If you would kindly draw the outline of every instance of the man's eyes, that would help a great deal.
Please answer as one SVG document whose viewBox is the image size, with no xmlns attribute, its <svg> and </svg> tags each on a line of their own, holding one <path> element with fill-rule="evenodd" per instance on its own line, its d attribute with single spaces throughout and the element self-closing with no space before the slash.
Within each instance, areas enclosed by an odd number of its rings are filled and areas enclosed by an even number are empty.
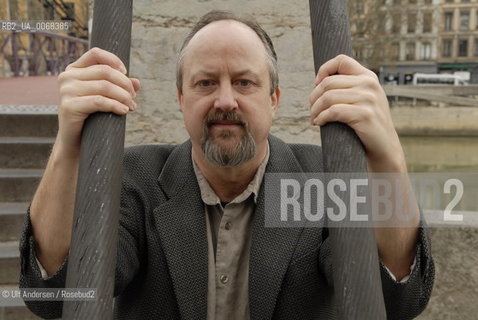
<svg viewBox="0 0 478 320">
<path fill-rule="evenodd" d="M 213 85 L 214 85 L 214 81 L 210 80 L 202 80 L 198 82 L 198 85 L 201 87 L 209 87 Z"/>
<path fill-rule="evenodd" d="M 236 83 L 238 86 L 245 87 L 251 86 L 253 84 L 252 81 L 246 80 L 239 80 L 237 81 L 236 82 Z"/>
<path fill-rule="evenodd" d="M 242 80 L 238 80 L 234 81 L 233 85 L 236 86 L 240 87 L 245 88 L 252 86 L 254 84 L 253 82 L 249 80 L 241 79 Z M 196 85 L 203 88 L 209 88 L 209 87 L 217 85 L 217 82 L 213 80 L 201 80 L 197 82 Z"/>
</svg>

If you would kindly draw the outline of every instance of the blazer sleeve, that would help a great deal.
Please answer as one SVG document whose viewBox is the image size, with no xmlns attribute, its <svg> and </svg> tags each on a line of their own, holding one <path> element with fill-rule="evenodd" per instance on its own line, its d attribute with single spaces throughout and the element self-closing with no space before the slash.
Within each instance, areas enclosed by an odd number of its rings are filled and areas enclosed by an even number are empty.
<svg viewBox="0 0 478 320">
<path fill-rule="evenodd" d="M 28 209 L 25 219 L 23 230 L 20 241 L 20 279 L 19 284 L 20 288 L 64 288 L 65 284 L 67 266 L 68 262 L 68 258 L 66 258 L 56 273 L 47 278 L 43 279 L 38 265 L 36 261 L 35 244 L 30 217 L 30 210 Z M 53 319 L 61 317 L 63 302 L 61 301 L 25 301 L 25 303 L 30 310 L 37 315 L 46 319 Z"/>
<path fill-rule="evenodd" d="M 131 185 L 127 183 L 123 183 L 121 194 L 121 205 L 119 221 L 115 289 L 114 288 L 115 296 L 119 295 L 132 280 L 140 267 L 140 253 L 142 249 L 144 236 L 144 213 L 141 203 L 141 198 L 135 192 Z M 65 286 L 68 261 L 68 255 L 65 259 L 63 263 L 55 273 L 47 278 L 43 278 L 39 267 L 36 260 L 35 241 L 33 234 L 29 211 L 28 211 L 25 220 L 24 226 L 20 242 L 20 288 L 64 288 Z M 25 303 L 32 312 L 41 317 L 48 319 L 53 319 L 61 317 L 63 305 L 63 301 L 25 301 Z"/>
<path fill-rule="evenodd" d="M 428 229 L 425 223 L 421 222 L 419 229 L 419 235 L 417 243 L 416 263 L 407 281 L 403 282 L 399 282 L 393 279 L 390 274 L 380 260 L 380 271 L 382 283 L 382 287 L 387 315 L 387 320 L 404 320 L 413 319 L 424 310 L 430 298 L 434 281 L 435 272 L 433 259 L 431 255 L 431 246 Z M 332 278 L 333 280 L 331 257 L 331 251 L 330 238 L 326 237 L 321 246 L 319 253 L 319 268 L 324 275 L 328 282 L 329 286 L 333 286 Z"/>
<path fill-rule="evenodd" d="M 381 275 L 383 291 L 388 320 L 399 320 L 413 319 L 424 310 L 431 296 L 435 274 L 434 262 L 431 253 L 431 243 L 428 229 L 424 221 L 422 221 L 419 230 L 419 234 L 417 246 L 416 263 L 407 281 L 403 283 L 398 282 L 394 280 L 386 269 L 382 262 L 380 262 Z"/>
</svg>

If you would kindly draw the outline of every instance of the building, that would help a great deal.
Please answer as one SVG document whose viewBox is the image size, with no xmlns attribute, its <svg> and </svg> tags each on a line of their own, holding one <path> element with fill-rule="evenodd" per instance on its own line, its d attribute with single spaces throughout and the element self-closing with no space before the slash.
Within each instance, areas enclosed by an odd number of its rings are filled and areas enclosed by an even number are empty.
<svg viewBox="0 0 478 320">
<path fill-rule="evenodd" d="M 443 0 L 440 5 L 441 21 L 440 25 L 439 48 L 440 54 L 437 60 L 438 71 L 451 73 L 459 71 L 467 71 L 471 73 L 470 83 L 478 83 L 478 0 Z"/>
<path fill-rule="evenodd" d="M 0 76 L 6 77 L 13 76 L 44 75 L 56 74 L 69 63 L 74 60 L 87 49 L 88 29 L 88 0 L 73 0 L 69 1 L 57 0 L 0 0 L 0 20 L 5 21 L 71 21 L 71 25 L 68 29 L 42 33 L 24 32 L 9 32 L 3 29 L 0 33 Z"/>
<path fill-rule="evenodd" d="M 397 84 L 411 84 L 414 73 L 451 73 L 459 71 L 466 71 L 471 73 L 470 82 L 474 83 L 478 82 L 478 67 L 475 62 L 478 57 L 478 0 L 349 0 L 349 9 L 351 21 L 351 29 L 355 55 L 357 59 L 378 73 L 382 83 Z"/>
</svg>

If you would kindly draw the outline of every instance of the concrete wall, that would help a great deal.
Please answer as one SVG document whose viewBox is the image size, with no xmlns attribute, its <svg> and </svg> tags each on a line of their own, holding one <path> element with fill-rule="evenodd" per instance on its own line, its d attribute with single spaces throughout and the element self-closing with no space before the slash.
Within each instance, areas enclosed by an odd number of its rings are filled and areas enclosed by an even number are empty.
<svg viewBox="0 0 478 320">
<path fill-rule="evenodd" d="M 418 107 L 409 107 L 401 106 L 399 107 L 393 107 L 391 111 L 393 119 L 397 132 L 401 135 L 423 135 L 478 136 L 478 108 L 474 107 Z"/>
<path fill-rule="evenodd" d="M 281 108 L 272 131 L 276 135 L 289 142 L 320 143 L 320 135 L 318 129 L 308 124 L 309 106 L 308 99 L 314 77 L 310 31 L 308 1 L 262 0 L 227 1 L 215 0 L 180 1 L 170 0 L 157 1 L 142 0 L 134 2 L 134 15 L 131 60 L 131 75 L 140 79 L 142 84 L 142 89 L 137 100 L 140 109 L 128 117 L 126 141 L 127 145 L 149 143 L 178 143 L 184 141 L 187 137 L 177 103 L 175 84 L 175 59 L 183 38 L 198 17 L 212 9 L 227 9 L 242 14 L 251 14 L 262 24 L 272 37 L 279 57 L 280 81 L 283 92 Z M 477 313 L 478 287 L 477 259 L 478 231 L 466 229 L 440 229 L 433 232 L 434 250 L 437 263 L 437 276 L 436 287 L 430 306 L 420 319 L 474 319 Z M 398 123 L 405 129 L 418 118 L 414 112 L 401 112 L 395 111 Z M 454 117 L 460 126 L 464 118 L 457 112 Z M 434 119 L 428 119 L 429 113 L 419 116 L 432 124 Z M 466 123 L 470 123 L 475 113 L 467 113 Z"/>
</svg>

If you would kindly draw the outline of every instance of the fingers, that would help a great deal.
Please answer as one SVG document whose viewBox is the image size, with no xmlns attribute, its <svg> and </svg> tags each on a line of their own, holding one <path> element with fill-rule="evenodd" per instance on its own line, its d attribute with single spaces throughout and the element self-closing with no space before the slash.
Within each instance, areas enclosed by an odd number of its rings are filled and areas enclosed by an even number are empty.
<svg viewBox="0 0 478 320">
<path fill-rule="evenodd" d="M 87 96 L 78 96 L 70 98 L 65 101 L 65 105 L 70 106 L 74 106 L 71 111 L 73 113 L 90 114 L 96 112 L 111 112 L 119 115 L 123 115 L 127 114 L 131 107 L 123 104 L 117 100 L 113 99 L 100 95 L 91 95 Z"/>
<path fill-rule="evenodd" d="M 322 80 L 320 84 L 315 87 L 312 91 L 309 98 L 310 104 L 313 105 L 325 92 L 337 89 L 346 89 L 361 85 L 363 85 L 364 80 L 356 76 L 340 75 L 332 75 Z"/>
<path fill-rule="evenodd" d="M 74 80 L 86 81 L 95 80 L 106 80 L 122 88 L 127 91 L 133 96 L 135 96 L 135 89 L 132 80 L 118 70 L 114 69 L 110 66 L 106 65 L 94 65 L 89 67 L 81 68 L 71 68 L 66 72 L 61 74 L 59 78 L 60 83 L 67 85 L 69 81 Z"/>
<path fill-rule="evenodd" d="M 327 91 L 319 97 L 311 107 L 311 120 L 312 124 L 316 124 L 316 118 L 323 112 L 327 109 L 334 105 L 352 105 L 361 103 L 363 100 L 363 96 L 353 90 L 347 89 L 336 89 Z"/>
<path fill-rule="evenodd" d="M 324 79 L 329 76 L 337 74 L 348 75 L 361 75 L 363 74 L 368 75 L 372 75 L 376 76 L 373 72 L 364 67 L 354 59 L 348 56 L 344 55 L 339 55 L 334 58 L 330 60 L 325 63 L 320 67 L 315 80 L 315 85 L 317 85 Z"/>
<path fill-rule="evenodd" d="M 139 79 L 135 78 L 130 78 L 131 81 L 133 85 L 135 91 L 138 91 L 141 87 L 141 85 Z"/>
<path fill-rule="evenodd" d="M 95 47 L 91 49 L 84 54 L 77 60 L 68 66 L 67 69 L 72 68 L 83 68 L 91 66 L 97 64 L 107 65 L 125 74 L 128 73 L 123 63 L 117 56 L 110 52 Z"/>
<path fill-rule="evenodd" d="M 314 120 L 314 124 L 321 126 L 329 122 L 341 122 L 347 124 L 351 127 L 355 128 L 357 123 L 364 123 L 372 119 L 372 113 L 373 111 L 367 108 L 357 109 L 357 107 L 353 105 L 349 104 L 334 104 L 320 113 Z"/>
<path fill-rule="evenodd" d="M 132 98 L 131 92 L 127 91 L 123 88 L 109 81 L 105 80 L 93 80 L 87 81 L 73 80 L 61 87 L 60 92 L 61 96 L 70 97 L 93 96 L 103 96 L 107 98 L 113 99 L 129 107 L 129 109 L 133 110 L 137 107 Z M 101 110 L 95 110 L 98 111 L 103 111 Z"/>
</svg>

